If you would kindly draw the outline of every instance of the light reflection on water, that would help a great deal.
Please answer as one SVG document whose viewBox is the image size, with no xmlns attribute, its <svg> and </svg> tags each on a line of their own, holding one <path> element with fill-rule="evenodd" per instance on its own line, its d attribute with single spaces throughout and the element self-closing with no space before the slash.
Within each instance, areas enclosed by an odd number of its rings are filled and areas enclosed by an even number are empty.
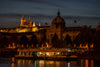
<svg viewBox="0 0 100 67">
<path fill-rule="evenodd" d="M 60 61 L 46 60 L 35 60 L 21 59 L 17 59 L 11 58 L 13 59 L 0 59 L 0 67 L 99 67 L 99 65 L 94 65 L 94 60 L 90 60 L 86 59 L 85 60 L 83 59 L 75 61 Z"/>
</svg>

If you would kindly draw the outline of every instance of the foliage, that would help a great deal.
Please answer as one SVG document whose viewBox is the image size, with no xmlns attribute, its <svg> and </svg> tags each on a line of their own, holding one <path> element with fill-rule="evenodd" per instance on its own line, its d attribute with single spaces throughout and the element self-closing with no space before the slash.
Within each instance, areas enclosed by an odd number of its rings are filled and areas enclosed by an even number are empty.
<svg viewBox="0 0 100 67">
<path fill-rule="evenodd" d="M 35 48 L 38 43 L 37 37 L 34 35 L 33 35 L 30 40 L 30 44 L 32 45 L 33 44 L 34 46 Z"/>
</svg>

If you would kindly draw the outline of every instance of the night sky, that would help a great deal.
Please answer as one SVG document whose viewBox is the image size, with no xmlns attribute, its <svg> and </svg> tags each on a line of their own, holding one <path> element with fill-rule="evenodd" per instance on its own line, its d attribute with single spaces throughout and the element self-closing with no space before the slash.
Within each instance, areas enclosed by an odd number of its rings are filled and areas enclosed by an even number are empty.
<svg viewBox="0 0 100 67">
<path fill-rule="evenodd" d="M 58 10 L 60 10 L 61 14 L 61 16 L 67 16 L 65 17 L 69 16 L 74 17 L 72 16 L 88 17 L 92 17 L 91 19 L 86 18 L 86 20 L 88 19 L 88 21 L 81 21 L 78 25 L 93 25 L 91 26 L 96 27 L 100 20 L 100 0 L 0 0 L 0 27 L 12 27 L 19 26 L 21 17 L 20 15 L 24 14 L 23 13 L 28 16 L 25 17 L 29 16 L 27 15 L 31 16 L 29 15 L 34 16 L 56 16 Z M 44 21 L 44 22 L 43 21 L 43 20 L 40 19 L 37 21 L 34 17 L 30 19 L 32 19 L 33 22 L 33 20 L 37 22 L 37 24 L 39 20 L 40 21 L 42 22 L 42 23 L 46 22 L 48 22 L 48 24 L 51 24 L 51 22 L 53 18 L 51 19 L 49 20 L 51 21 L 45 20 Z M 66 22 L 66 24 L 70 26 L 75 25 L 71 22 L 72 20 L 71 18 L 70 21 Z M 67 21 L 66 18 L 64 19 Z M 68 17 L 67 19 L 69 20 Z M 93 21 L 95 22 L 90 22 Z M 75 20 L 74 18 L 73 20 Z"/>
</svg>

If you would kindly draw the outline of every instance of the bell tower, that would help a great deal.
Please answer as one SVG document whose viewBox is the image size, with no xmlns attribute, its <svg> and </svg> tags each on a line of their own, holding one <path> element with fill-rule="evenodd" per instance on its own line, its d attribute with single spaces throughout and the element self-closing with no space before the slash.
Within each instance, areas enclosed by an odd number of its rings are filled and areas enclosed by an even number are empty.
<svg viewBox="0 0 100 67">
<path fill-rule="evenodd" d="M 24 22 L 26 22 L 26 20 L 24 16 L 24 12 L 23 15 L 21 19 L 21 23 L 20 26 L 24 26 Z"/>
</svg>

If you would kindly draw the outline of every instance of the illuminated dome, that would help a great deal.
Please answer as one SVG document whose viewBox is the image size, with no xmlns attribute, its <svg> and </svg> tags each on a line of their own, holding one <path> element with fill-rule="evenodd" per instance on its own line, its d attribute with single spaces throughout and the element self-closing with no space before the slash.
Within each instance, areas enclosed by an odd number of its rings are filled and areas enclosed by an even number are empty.
<svg viewBox="0 0 100 67">
<path fill-rule="evenodd" d="M 58 10 L 57 17 L 53 19 L 52 24 L 64 24 L 65 26 L 65 23 L 64 19 L 60 16 L 60 12 Z"/>
</svg>

